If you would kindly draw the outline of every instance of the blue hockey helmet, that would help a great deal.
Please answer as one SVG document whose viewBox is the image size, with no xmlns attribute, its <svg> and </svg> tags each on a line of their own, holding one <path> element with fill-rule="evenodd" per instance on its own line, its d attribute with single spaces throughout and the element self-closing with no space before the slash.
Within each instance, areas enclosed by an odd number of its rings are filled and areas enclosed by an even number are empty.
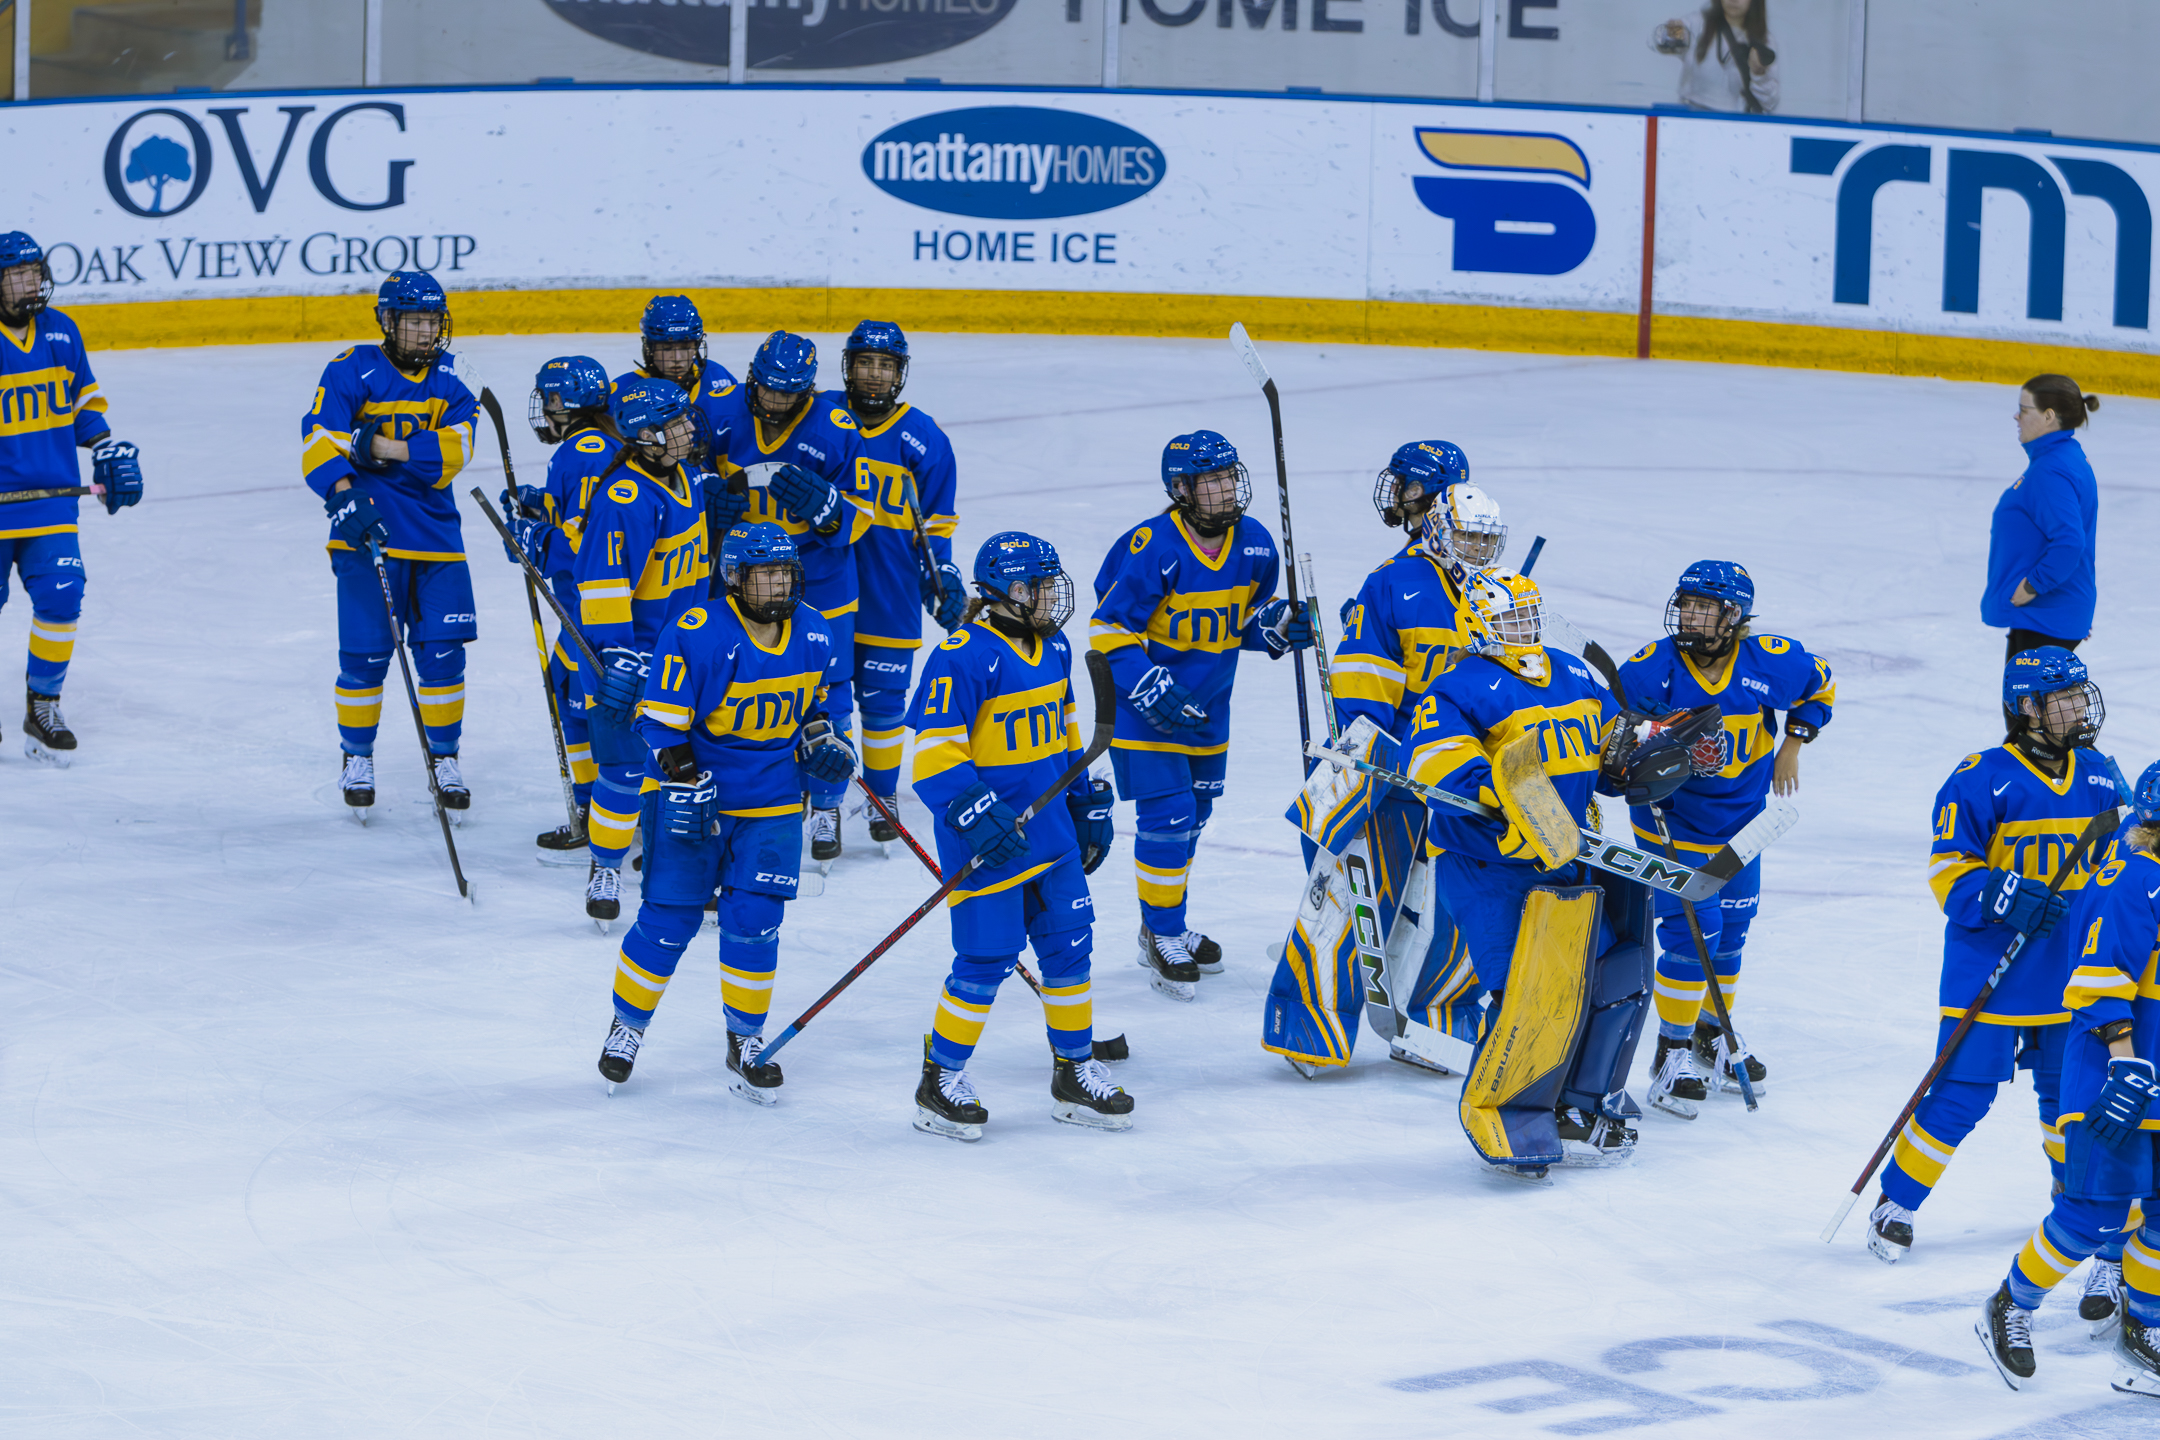
<svg viewBox="0 0 2160 1440">
<path fill-rule="evenodd" d="M 1688 566 L 1680 578 L 1665 610 L 1665 628 L 1680 649 L 1698 658 L 1713 659 L 1729 651 L 1753 614 L 1754 584 L 1745 569 L 1732 561 L 1702 560 Z M 1715 603 L 1713 607 L 1683 604 L 1690 597 Z"/>
<path fill-rule="evenodd" d="M 18 230 L 0 233 L 0 316 L 8 317 L 11 324 L 19 324 L 46 308 L 54 288 L 49 265 L 42 247 L 27 233 Z"/>
<path fill-rule="evenodd" d="M 890 412 L 905 385 L 909 363 L 909 346 L 903 330 L 894 322 L 866 320 L 858 324 L 848 337 L 843 348 L 843 386 L 852 410 L 873 420 Z M 892 357 L 899 373 L 888 390 L 875 390 L 857 380 L 854 361 L 858 354 L 882 354 Z"/>
<path fill-rule="evenodd" d="M 1220 534 L 1236 523 L 1251 502 L 1250 478 L 1234 445 L 1224 435 L 1207 429 L 1174 436 L 1166 445 L 1161 464 L 1162 483 L 1174 503 L 1197 532 L 1205 536 Z M 1202 477 L 1221 477 L 1204 483 Z"/>
<path fill-rule="evenodd" d="M 763 623 L 777 623 L 789 617 L 802 594 L 804 579 L 797 546 L 780 526 L 767 522 L 743 522 L 730 527 L 720 544 L 720 568 L 723 585 L 743 615 Z"/>
<path fill-rule="evenodd" d="M 2045 759 L 2054 759 L 2062 749 L 2088 747 L 2095 742 L 2105 717 L 2104 702 L 2084 663 L 2067 648 L 2049 645 L 2021 652 L 2006 661 L 2001 701 L 2014 739 L 2021 737 Z"/>
<path fill-rule="evenodd" d="M 2141 774 L 2129 799 L 2136 823 L 2142 826 L 2160 825 L 2160 761 L 2156 761 Z"/>
<path fill-rule="evenodd" d="M 815 344 L 803 337 L 786 331 L 775 331 L 762 342 L 749 362 L 748 373 L 752 388 L 749 400 L 751 409 L 761 418 L 772 420 L 784 419 L 793 414 L 814 390 L 816 382 L 817 357 Z M 767 410 L 760 398 L 760 391 L 769 391 L 796 398 L 781 410 Z"/>
<path fill-rule="evenodd" d="M 432 275 L 424 270 L 402 270 L 389 273 L 379 287 L 375 315 L 383 337 L 383 349 L 395 365 L 408 369 L 426 366 L 446 351 L 451 339 L 452 325 L 445 292 Z M 433 324 L 408 323 L 411 317 L 432 317 Z"/>
<path fill-rule="evenodd" d="M 1373 493 L 1374 505 L 1387 525 L 1416 531 L 1429 507 L 1451 486 L 1469 479 L 1467 460 L 1460 448 L 1442 439 L 1406 443 L 1396 449 L 1388 465 L 1376 477 Z"/>
<path fill-rule="evenodd" d="M 567 435 L 576 411 L 606 408 L 611 384 L 604 368 L 593 358 L 580 355 L 553 358 L 540 367 L 528 403 L 528 419 L 537 437 L 547 444 L 559 443 Z"/>
<path fill-rule="evenodd" d="M 1074 611 L 1074 587 L 1051 543 L 1020 530 L 995 533 L 981 545 L 974 560 L 973 579 L 985 600 L 1014 612 L 1039 634 L 1048 635 L 1062 629 Z M 1015 595 L 1016 586 L 1024 593 Z"/>
<path fill-rule="evenodd" d="M 651 466 L 671 467 L 689 459 L 700 441 L 697 410 L 680 387 L 665 378 L 646 377 L 615 388 L 608 399 L 609 413 L 623 439 L 637 451 L 637 458 Z"/>
<path fill-rule="evenodd" d="M 649 374 L 663 377 L 685 386 L 701 377 L 706 356 L 705 333 L 701 315 L 694 303 L 686 295 L 657 295 L 647 302 L 640 322 L 642 368 Z M 662 363 L 658 353 L 663 346 L 671 350 L 667 363 Z"/>
</svg>

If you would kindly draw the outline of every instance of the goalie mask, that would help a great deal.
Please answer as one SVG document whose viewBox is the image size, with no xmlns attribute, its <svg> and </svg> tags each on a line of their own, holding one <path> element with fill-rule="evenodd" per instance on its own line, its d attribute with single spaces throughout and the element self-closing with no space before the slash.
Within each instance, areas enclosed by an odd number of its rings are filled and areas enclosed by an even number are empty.
<svg viewBox="0 0 2160 1440">
<path fill-rule="evenodd" d="M 1426 513 L 1421 539 L 1424 549 L 1440 564 L 1460 591 L 1467 595 L 1473 575 L 1496 565 L 1504 549 L 1507 532 L 1498 504 L 1476 486 L 1464 482 L 1454 486 Z"/>
<path fill-rule="evenodd" d="M 2064 647 L 2046 646 L 2022 652 L 2006 662 L 2002 698 L 2011 739 L 2036 759 L 2051 764 L 2059 762 L 2068 750 L 2093 746 L 2104 723 L 2105 709 L 2099 687 L 2090 680 L 2084 663 Z"/>
<path fill-rule="evenodd" d="M 1525 679 L 1542 682 L 1550 672 L 1542 644 L 1542 605 L 1538 589 L 1530 578 L 1508 569 L 1494 568 L 1474 575 L 1466 595 L 1469 641 L 1465 648 L 1471 653 L 1491 657 Z"/>
</svg>

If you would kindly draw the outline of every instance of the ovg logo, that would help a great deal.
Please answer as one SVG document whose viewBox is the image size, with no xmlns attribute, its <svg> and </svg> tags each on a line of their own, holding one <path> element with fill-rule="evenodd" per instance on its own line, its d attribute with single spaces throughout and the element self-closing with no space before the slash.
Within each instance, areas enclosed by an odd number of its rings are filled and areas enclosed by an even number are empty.
<svg viewBox="0 0 2160 1440">
<path fill-rule="evenodd" d="M 861 160 L 865 175 L 881 190 L 911 204 L 946 213 L 993 219 L 1042 219 L 1086 214 L 1113 208 L 1141 197 L 1161 182 L 1166 168 L 1161 148 L 1141 133 L 1099 117 L 1036 107 L 983 107 L 937 113 L 894 125 L 865 146 Z"/>
<path fill-rule="evenodd" d="M 202 196 L 213 172 L 213 144 L 203 122 L 180 110 L 155 106 L 130 116 L 113 131 L 105 151 L 103 169 L 106 187 L 117 204 L 128 213 L 147 218 L 167 217 L 186 210 Z M 347 211 L 377 211 L 405 205 L 407 172 L 418 162 L 411 159 L 373 159 L 407 127 L 403 104 L 367 99 L 336 109 L 316 123 L 304 150 L 308 181 L 323 199 Z M 257 214 L 267 210 L 308 116 L 318 113 L 315 105 L 280 105 L 281 126 L 255 121 L 256 136 L 249 136 L 249 106 L 212 107 L 207 112 L 221 128 L 240 180 Z M 257 165 L 257 143 L 269 157 L 267 168 Z M 333 165 L 332 142 L 340 143 L 340 155 Z M 384 165 L 377 183 L 374 165 Z"/>
<path fill-rule="evenodd" d="M 759 6 L 753 0 L 747 16 L 747 68 L 777 70 L 809 70 L 860 66 L 908 59 L 951 48 L 991 30 L 1011 12 L 1018 0 L 792 0 L 785 9 L 774 0 Z M 626 3 L 622 0 L 546 0 L 556 16 L 603 40 L 670 59 L 720 67 L 729 63 L 730 12 L 725 0 L 667 0 L 660 5 Z"/>
<path fill-rule="evenodd" d="M 115 130 L 106 149 L 104 168 L 106 187 L 120 207 L 137 216 L 156 217 L 186 209 L 201 196 L 211 174 L 212 158 L 209 138 L 201 123 L 183 112 L 168 108 L 152 108 L 136 114 Z"/>
<path fill-rule="evenodd" d="M 1583 193 L 1591 187 L 1591 169 L 1586 156 L 1574 142 L 1554 134 L 1475 131 L 1418 127 L 1414 133 L 1423 156 L 1446 171 L 1544 173 L 1572 183 L 1420 175 L 1413 179 L 1416 195 L 1426 208 L 1453 221 L 1453 270 L 1552 275 L 1572 271 L 1589 255 L 1596 237 L 1595 213 Z"/>
</svg>

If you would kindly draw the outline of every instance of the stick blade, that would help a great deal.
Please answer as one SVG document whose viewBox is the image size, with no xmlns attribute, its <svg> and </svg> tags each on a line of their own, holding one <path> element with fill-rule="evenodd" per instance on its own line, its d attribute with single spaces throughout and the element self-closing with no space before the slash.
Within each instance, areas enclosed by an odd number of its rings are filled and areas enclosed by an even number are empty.
<svg viewBox="0 0 2160 1440">
<path fill-rule="evenodd" d="M 1243 363 L 1256 382 L 1265 390 L 1272 382 L 1270 376 L 1242 322 L 1234 322 L 1229 333 L 1229 339 Z"/>
<path fill-rule="evenodd" d="M 1831 1243 L 1842 1224 L 1849 1215 L 1860 1193 L 1856 1191 L 1846 1195 L 1833 1215 L 1820 1233 L 1820 1238 L 1823 1243 Z"/>
</svg>

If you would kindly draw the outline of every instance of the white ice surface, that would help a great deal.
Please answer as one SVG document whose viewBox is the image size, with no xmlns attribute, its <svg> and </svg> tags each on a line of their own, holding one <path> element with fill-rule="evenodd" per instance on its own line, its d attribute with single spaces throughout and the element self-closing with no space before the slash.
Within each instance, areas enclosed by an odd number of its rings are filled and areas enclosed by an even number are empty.
<svg viewBox="0 0 2160 1440">
<path fill-rule="evenodd" d="M 465 769 L 477 799 L 458 841 L 480 903 L 454 899 L 395 672 L 386 695 L 375 824 L 355 828 L 335 795 L 334 613 L 321 507 L 298 481 L 298 424 L 327 345 L 101 354 L 117 431 L 143 445 L 149 497 L 115 519 L 85 506 L 88 603 L 66 706 L 83 748 L 65 773 L 23 760 L 13 709 L 0 759 L 0 1432 L 44 1437 L 1540 1435 L 2153 1436 L 2160 1408 L 2112 1395 L 2067 1284 L 2042 1312 L 2039 1379 L 2014 1396 L 1986 1368 L 1968 1321 L 2048 1204 L 2030 1093 L 2021 1079 L 1962 1151 L 1895 1270 L 1866 1255 L 1860 1210 L 1828 1248 L 1815 1236 L 1929 1058 L 1939 925 L 1922 878 L 1932 790 L 1965 753 L 1997 739 L 2001 638 L 1976 618 L 1991 503 L 2020 466 L 2008 387 L 1742 368 L 1261 342 L 1284 390 L 1300 547 L 1314 551 L 1328 613 L 1390 545 L 1367 503 L 1372 474 L 1405 438 L 1453 437 L 1509 513 L 1513 560 L 1541 533 L 1546 595 L 1618 655 L 1656 634 L 1674 575 L 1704 555 L 1747 563 L 1765 622 L 1829 656 L 1841 682 L 1837 721 L 1804 756 L 1801 826 L 1771 853 L 1739 1011 L 1774 1080 L 1758 1115 L 1722 1099 L 1693 1125 L 1648 1117 L 1636 1166 L 1529 1189 L 1482 1174 L 1452 1114 L 1458 1083 L 1394 1066 L 1368 1036 L 1350 1069 L 1309 1084 L 1258 1046 L 1261 1001 L 1299 874 L 1284 808 L 1299 771 L 1290 664 L 1245 659 L 1227 788 L 1193 873 L 1193 921 L 1222 940 L 1228 967 L 1184 1007 L 1152 994 L 1131 955 L 1136 906 L 1124 847 L 1098 875 L 1097 1033 L 1130 1035 L 1137 1127 L 1113 1136 L 1053 1124 L 1038 1006 L 1009 983 L 974 1068 L 993 1123 L 973 1148 L 909 1128 L 920 1043 L 948 957 L 942 916 L 926 921 L 788 1049 L 784 1099 L 768 1111 L 729 1097 L 710 927 L 665 1002 L 633 1081 L 610 1099 L 595 1074 L 615 949 L 581 915 L 581 873 L 535 865 L 531 836 L 563 818 L 520 587 L 478 518 L 467 517 L 484 637 L 471 648 Z M 1266 410 L 1226 343 L 920 336 L 909 394 L 948 425 L 962 461 L 962 554 L 1007 525 L 1052 536 L 1084 591 L 1108 541 L 1159 506 L 1158 448 L 1170 433 L 1207 424 L 1244 447 L 1266 524 L 1278 525 Z M 2160 403 L 2112 398 L 2085 440 L 2103 484 L 2101 628 L 2085 651 L 2112 707 L 2106 740 L 2133 775 L 2159 751 L 2151 564 Z M 825 896 L 792 907 L 773 1013 L 790 1019 L 933 887 L 911 857 L 877 858 L 855 820 Z M 519 473 L 537 482 L 544 453 L 518 422 L 536 363 L 564 350 L 629 361 L 620 336 L 471 339 L 460 350 L 511 410 Z M 20 655 L 29 614 L 20 592 L 0 616 L 0 655 Z M 500 488 L 492 458 L 460 483 Z M 753 337 L 713 342 L 734 365 Z"/>
</svg>

